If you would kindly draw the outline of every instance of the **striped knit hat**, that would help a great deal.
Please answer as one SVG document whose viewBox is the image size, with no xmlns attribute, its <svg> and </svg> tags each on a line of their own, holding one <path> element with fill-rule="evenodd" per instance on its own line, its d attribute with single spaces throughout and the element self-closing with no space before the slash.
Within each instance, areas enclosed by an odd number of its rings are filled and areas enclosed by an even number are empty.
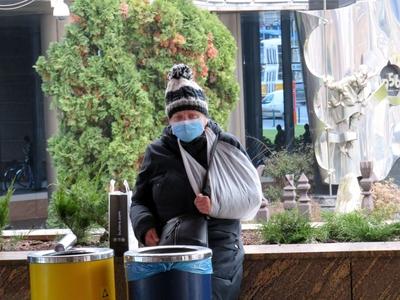
<svg viewBox="0 0 400 300">
<path fill-rule="evenodd" d="M 207 116 L 208 116 L 208 107 L 207 100 L 201 88 L 193 79 L 193 75 L 191 70 L 186 64 L 175 64 L 168 75 L 169 81 L 165 92 L 166 106 L 166 113 L 169 119 L 175 112 L 186 110 L 195 110 L 200 112 Z"/>
</svg>

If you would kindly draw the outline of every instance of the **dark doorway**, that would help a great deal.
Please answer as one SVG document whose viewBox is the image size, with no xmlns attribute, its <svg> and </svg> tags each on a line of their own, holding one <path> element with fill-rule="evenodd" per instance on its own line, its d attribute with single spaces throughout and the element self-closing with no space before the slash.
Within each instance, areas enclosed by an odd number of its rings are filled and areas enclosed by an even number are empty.
<svg viewBox="0 0 400 300">
<path fill-rule="evenodd" d="M 33 185 L 24 189 L 27 191 L 41 188 L 42 184 L 45 180 L 45 148 L 43 118 L 43 99 L 40 87 L 40 81 L 33 67 L 40 53 L 40 21 L 39 16 L 14 16 L 0 17 L 0 117 L 0 164 L 1 176 L 8 169 L 24 162 L 27 156 L 26 149 L 27 143 L 31 144 L 29 163 L 32 169 Z"/>
</svg>

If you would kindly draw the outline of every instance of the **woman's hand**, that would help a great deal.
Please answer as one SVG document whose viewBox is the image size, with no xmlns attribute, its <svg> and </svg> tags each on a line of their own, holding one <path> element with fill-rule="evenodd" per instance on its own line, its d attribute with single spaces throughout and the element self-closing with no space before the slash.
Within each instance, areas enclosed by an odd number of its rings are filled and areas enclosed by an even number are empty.
<svg viewBox="0 0 400 300">
<path fill-rule="evenodd" d="M 159 242 L 159 238 L 157 233 L 155 229 L 156 228 L 152 228 L 148 230 L 145 235 L 145 245 L 148 246 L 157 246 Z"/>
<path fill-rule="evenodd" d="M 208 215 L 211 211 L 211 201 L 209 197 L 199 193 L 196 197 L 194 201 L 194 203 L 197 209 L 203 214 Z"/>
</svg>

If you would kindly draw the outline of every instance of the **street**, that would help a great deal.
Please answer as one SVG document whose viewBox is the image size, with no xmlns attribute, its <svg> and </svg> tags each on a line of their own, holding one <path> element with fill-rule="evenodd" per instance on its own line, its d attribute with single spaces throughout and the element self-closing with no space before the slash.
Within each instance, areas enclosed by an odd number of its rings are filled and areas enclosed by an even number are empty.
<svg viewBox="0 0 400 300">
<path fill-rule="evenodd" d="M 302 125 L 306 123 L 308 123 L 308 119 L 307 108 L 305 104 L 303 104 L 297 106 L 297 113 L 296 111 L 297 117 L 297 124 L 294 125 Z M 281 125 L 284 130 L 284 120 L 283 118 L 279 118 L 271 119 L 273 118 L 269 119 L 263 119 L 263 129 L 274 129 L 279 124 Z"/>
</svg>

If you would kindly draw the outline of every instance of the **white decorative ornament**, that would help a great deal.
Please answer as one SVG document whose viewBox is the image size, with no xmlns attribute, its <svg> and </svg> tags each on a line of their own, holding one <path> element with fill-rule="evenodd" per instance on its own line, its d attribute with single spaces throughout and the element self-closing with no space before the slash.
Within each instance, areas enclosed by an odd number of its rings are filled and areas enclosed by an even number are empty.
<svg viewBox="0 0 400 300">
<path fill-rule="evenodd" d="M 61 0 L 54 0 L 54 5 L 53 16 L 57 18 L 58 19 L 62 20 L 69 16 L 70 15 L 70 11 L 68 5 L 63 2 L 65 1 Z"/>
</svg>

